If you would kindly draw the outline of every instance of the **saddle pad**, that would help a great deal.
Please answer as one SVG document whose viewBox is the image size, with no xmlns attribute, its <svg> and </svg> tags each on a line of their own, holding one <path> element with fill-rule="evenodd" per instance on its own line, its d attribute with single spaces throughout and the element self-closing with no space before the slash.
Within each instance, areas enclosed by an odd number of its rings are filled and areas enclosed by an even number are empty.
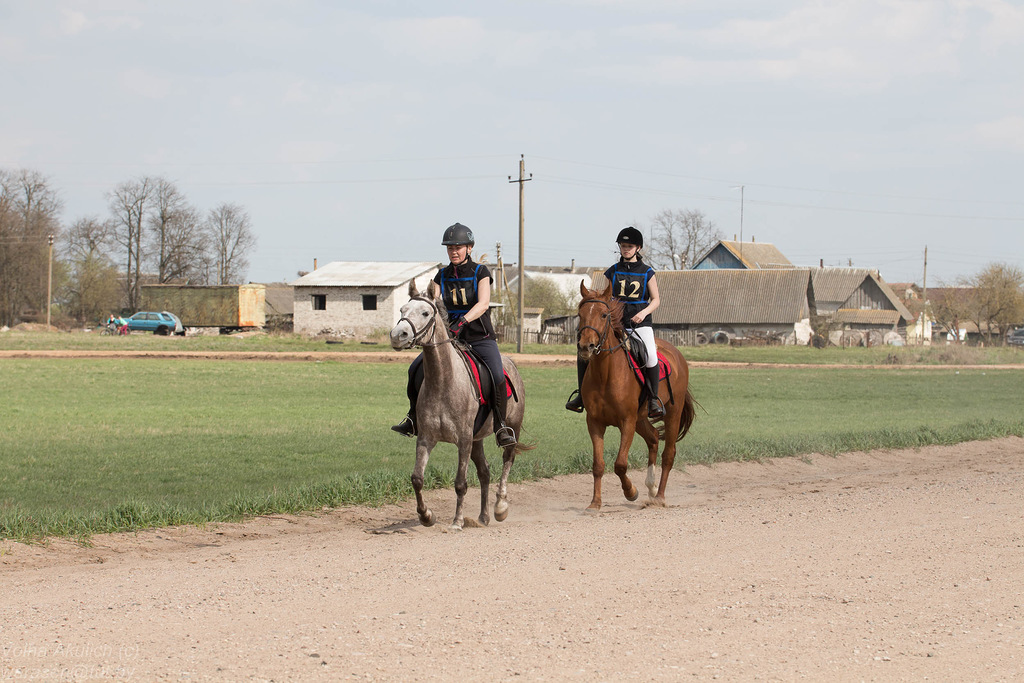
<svg viewBox="0 0 1024 683">
<path fill-rule="evenodd" d="M 490 376 L 485 367 L 483 371 L 481 371 L 479 358 L 467 351 L 459 349 L 467 361 L 468 366 L 477 391 L 478 401 L 481 406 L 488 405 L 487 397 L 491 395 L 490 380 Z M 513 394 L 512 391 L 512 383 L 507 372 L 504 372 L 506 387 L 506 397 L 511 398 Z M 484 386 L 484 376 L 487 376 L 487 387 Z"/>
<path fill-rule="evenodd" d="M 658 358 L 659 378 L 662 382 L 671 375 L 671 367 L 662 353 L 658 350 L 657 354 Z M 634 375 L 638 382 L 643 386 L 647 383 L 641 367 L 638 364 L 632 353 L 629 353 L 628 356 L 631 368 L 633 369 Z"/>
</svg>

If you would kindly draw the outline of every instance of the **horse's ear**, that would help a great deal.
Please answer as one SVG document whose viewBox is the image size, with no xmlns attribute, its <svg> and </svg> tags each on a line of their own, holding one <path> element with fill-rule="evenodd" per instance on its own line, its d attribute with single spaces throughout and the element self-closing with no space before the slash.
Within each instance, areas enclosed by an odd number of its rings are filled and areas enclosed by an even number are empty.
<svg viewBox="0 0 1024 683">
<path fill-rule="evenodd" d="M 609 280 L 607 286 L 600 295 L 600 298 L 610 300 L 612 296 L 612 290 L 613 284 L 611 280 Z"/>
<path fill-rule="evenodd" d="M 585 284 L 585 280 L 581 280 L 580 285 L 580 291 L 581 295 L 584 299 L 588 297 L 588 290 Z"/>
<path fill-rule="evenodd" d="M 426 294 L 429 299 L 434 300 L 439 299 L 439 288 L 437 284 L 432 279 L 428 284 Z"/>
<path fill-rule="evenodd" d="M 408 291 L 409 297 L 412 298 L 420 295 L 416 283 L 415 278 L 410 281 Z"/>
</svg>

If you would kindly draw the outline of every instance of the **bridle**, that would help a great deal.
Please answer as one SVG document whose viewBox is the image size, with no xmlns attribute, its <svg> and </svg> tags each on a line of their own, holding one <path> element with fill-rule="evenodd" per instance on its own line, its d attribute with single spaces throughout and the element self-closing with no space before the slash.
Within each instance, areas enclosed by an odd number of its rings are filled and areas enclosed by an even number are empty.
<svg viewBox="0 0 1024 683">
<path fill-rule="evenodd" d="M 412 296 L 409 301 L 415 300 L 423 302 L 429 306 L 433 312 L 429 324 L 418 330 L 413 322 L 410 318 L 404 316 L 399 319 L 398 323 L 404 322 L 408 323 L 413 332 L 412 346 L 433 347 L 439 346 L 446 343 L 452 343 L 452 339 L 448 338 L 440 342 L 435 343 L 431 343 L 423 341 L 429 334 L 433 333 L 439 313 L 438 309 L 434 303 L 428 298 L 421 296 Z"/>
<path fill-rule="evenodd" d="M 611 329 L 612 321 L 611 315 L 608 314 L 604 328 L 601 332 L 595 327 L 588 325 L 579 328 L 577 332 L 577 343 L 582 337 L 583 330 L 589 329 L 593 330 L 599 337 L 597 349 L 593 351 L 593 355 L 598 355 L 603 351 L 611 353 L 623 346 L 624 340 L 614 347 L 604 348 L 609 330 Z M 610 306 L 608 302 L 602 299 L 596 298 L 587 298 L 580 302 L 579 306 L 580 310 L 584 304 L 591 303 L 600 303 L 610 312 Z"/>
</svg>

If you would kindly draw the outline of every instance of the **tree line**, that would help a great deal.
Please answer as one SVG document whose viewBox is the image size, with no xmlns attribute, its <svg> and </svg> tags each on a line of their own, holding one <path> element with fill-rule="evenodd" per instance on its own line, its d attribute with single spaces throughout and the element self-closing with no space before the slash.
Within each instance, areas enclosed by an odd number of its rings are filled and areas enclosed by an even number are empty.
<svg viewBox="0 0 1024 683">
<path fill-rule="evenodd" d="M 41 173 L 28 169 L 0 170 L 0 325 L 13 325 L 21 321 L 44 319 L 48 293 L 52 288 L 52 305 L 59 318 L 85 323 L 98 320 L 111 311 L 131 313 L 140 308 L 142 284 L 233 284 L 243 282 L 256 241 L 248 211 L 236 203 L 224 202 L 205 212 L 192 204 L 173 182 L 161 177 L 143 176 L 117 184 L 106 196 L 108 215 L 79 217 L 66 226 L 62 224 L 63 201 L 50 180 Z"/>
</svg>

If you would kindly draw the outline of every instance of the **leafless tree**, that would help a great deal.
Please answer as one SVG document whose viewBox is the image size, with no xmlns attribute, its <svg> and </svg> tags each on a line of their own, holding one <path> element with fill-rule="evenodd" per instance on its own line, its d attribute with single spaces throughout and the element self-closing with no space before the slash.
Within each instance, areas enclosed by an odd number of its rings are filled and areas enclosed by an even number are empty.
<svg viewBox="0 0 1024 683">
<path fill-rule="evenodd" d="M 934 320 L 944 327 L 957 343 L 964 341 L 960 336 L 961 324 L 972 319 L 972 313 L 976 307 L 974 303 L 975 295 L 973 288 L 967 285 L 965 279 L 959 278 L 952 284 L 943 284 L 937 289 L 929 289 L 929 307 Z"/>
<path fill-rule="evenodd" d="M 713 223 L 699 210 L 675 210 L 665 209 L 651 219 L 650 244 L 647 250 L 651 263 L 656 269 L 671 270 L 683 270 L 693 265 L 697 258 L 724 236 Z"/>
<path fill-rule="evenodd" d="M 146 261 L 156 274 L 158 283 L 163 284 L 180 277 L 181 272 L 172 272 L 171 263 L 181 264 L 182 260 L 180 251 L 188 248 L 193 241 L 187 226 L 196 225 L 194 221 L 185 220 L 186 213 L 196 214 L 189 205 L 185 197 L 172 182 L 164 178 L 153 178 L 153 202 L 145 223 L 149 229 L 146 241 Z"/>
<path fill-rule="evenodd" d="M 209 243 L 200 212 L 192 206 L 174 184 L 161 177 L 154 181 L 154 201 L 147 223 L 149 228 L 147 244 L 148 261 L 156 274 L 158 284 L 175 282 L 182 283 L 203 284 L 207 281 L 203 274 Z"/>
<path fill-rule="evenodd" d="M 80 321 L 93 321 L 101 319 L 104 314 L 120 310 L 122 294 L 117 269 L 110 255 L 113 245 L 112 236 L 115 228 L 110 221 L 104 222 L 96 218 L 83 218 L 76 221 L 67 231 L 62 249 L 62 256 L 69 271 L 64 297 L 67 308 L 66 313 Z"/>
<path fill-rule="evenodd" d="M 49 237 L 59 238 L 59 216 L 63 204 L 46 177 L 37 172 L 25 169 L 10 171 L 0 169 L 0 324 L 12 325 L 30 311 L 40 311 L 47 307 L 49 252 Z"/>
<path fill-rule="evenodd" d="M 114 236 L 118 244 L 125 248 L 125 288 L 126 302 L 129 309 L 134 310 L 139 306 L 142 271 L 143 242 L 142 237 L 148 212 L 153 201 L 157 181 L 148 176 L 118 184 L 108 195 L 108 203 L 114 222 Z"/>
<path fill-rule="evenodd" d="M 241 283 L 245 276 L 249 263 L 249 254 L 256 244 L 256 238 L 252 230 L 250 218 L 244 208 L 237 204 L 223 203 L 209 212 L 207 223 L 216 265 L 216 284 L 226 284 Z"/>
<path fill-rule="evenodd" d="M 1019 268 L 1003 263 L 991 263 L 967 281 L 974 290 L 974 305 L 971 320 L 977 324 L 979 331 L 985 336 L 988 343 L 992 344 L 995 336 L 1005 336 L 1014 326 L 1024 320 L 1024 272 Z"/>
</svg>

